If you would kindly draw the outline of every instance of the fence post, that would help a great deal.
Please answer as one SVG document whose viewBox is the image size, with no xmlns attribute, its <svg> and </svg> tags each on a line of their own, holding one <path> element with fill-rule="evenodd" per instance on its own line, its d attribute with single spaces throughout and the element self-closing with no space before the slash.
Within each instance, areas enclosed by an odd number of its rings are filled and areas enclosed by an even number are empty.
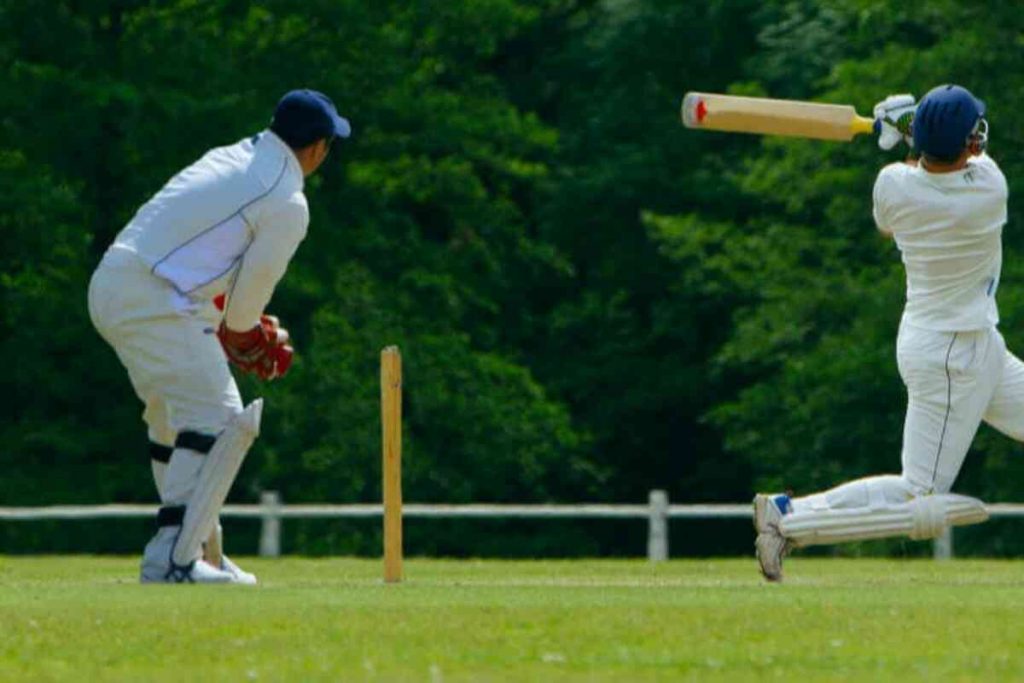
<svg viewBox="0 0 1024 683">
<path fill-rule="evenodd" d="M 278 557 L 280 553 L 281 521 L 279 509 L 281 501 L 278 491 L 262 491 L 260 498 L 262 508 L 262 523 L 259 550 L 260 557 Z"/>
<path fill-rule="evenodd" d="M 652 563 L 668 559 L 668 509 L 669 505 L 667 492 L 663 490 L 651 490 L 649 494 L 649 525 L 648 548 L 648 558 Z"/>
<path fill-rule="evenodd" d="M 947 526 L 940 536 L 936 537 L 933 542 L 933 556 L 935 560 L 947 560 L 952 559 L 954 554 L 953 541 L 953 527 Z"/>
</svg>

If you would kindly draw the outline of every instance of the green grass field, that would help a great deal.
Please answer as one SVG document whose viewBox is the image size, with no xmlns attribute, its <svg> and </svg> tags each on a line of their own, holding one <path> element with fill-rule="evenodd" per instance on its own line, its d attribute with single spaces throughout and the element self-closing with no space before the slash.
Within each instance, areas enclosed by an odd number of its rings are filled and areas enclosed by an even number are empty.
<svg viewBox="0 0 1024 683">
<path fill-rule="evenodd" d="M 274 681 L 689 680 L 1024 680 L 1024 563 L 1003 561 L 790 560 L 785 585 L 764 585 L 751 560 L 673 561 L 654 566 L 644 561 L 408 561 L 403 585 L 382 585 L 379 562 L 348 559 L 247 560 L 243 565 L 261 575 L 261 587 L 137 586 L 135 559 L 78 557 L 0 557 L 0 680 Z"/>
</svg>

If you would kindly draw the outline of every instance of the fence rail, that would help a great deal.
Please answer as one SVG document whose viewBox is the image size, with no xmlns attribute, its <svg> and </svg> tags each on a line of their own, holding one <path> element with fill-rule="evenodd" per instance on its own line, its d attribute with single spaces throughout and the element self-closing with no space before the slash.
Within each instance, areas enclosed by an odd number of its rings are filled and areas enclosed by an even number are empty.
<svg viewBox="0 0 1024 683">
<path fill-rule="evenodd" d="M 751 519 L 751 504 L 669 504 L 666 491 L 650 491 L 648 504 L 467 504 L 459 505 L 437 504 L 404 504 L 401 513 L 407 518 L 501 518 L 564 519 L 648 519 L 648 558 L 652 561 L 664 560 L 669 556 L 668 527 L 669 519 Z M 260 556 L 277 557 L 280 553 L 283 519 L 333 519 L 382 517 L 383 506 L 379 504 L 283 504 L 277 492 L 265 491 L 259 504 L 234 504 L 223 506 L 222 517 L 257 519 L 262 521 L 259 549 Z M 102 505 L 65 505 L 30 507 L 0 507 L 0 521 L 72 520 L 155 517 L 158 507 L 154 505 L 130 504 L 106 504 Z M 1024 517 L 1024 504 L 999 503 L 987 505 L 991 518 Z M 934 540 L 934 555 L 937 560 L 953 558 L 953 534 L 948 530 L 944 535 Z"/>
</svg>

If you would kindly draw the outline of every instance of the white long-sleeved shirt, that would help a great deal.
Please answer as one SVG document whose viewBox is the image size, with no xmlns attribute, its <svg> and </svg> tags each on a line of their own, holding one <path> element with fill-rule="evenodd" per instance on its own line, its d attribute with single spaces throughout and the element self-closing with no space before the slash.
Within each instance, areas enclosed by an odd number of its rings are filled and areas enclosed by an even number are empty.
<svg viewBox="0 0 1024 683">
<path fill-rule="evenodd" d="M 995 296 L 1000 277 L 1002 252 L 1001 241 L 1002 229 L 1007 220 L 1008 184 L 995 161 L 985 154 L 970 159 L 964 169 L 949 173 L 931 173 L 921 167 L 900 163 L 890 164 L 880 171 L 874 187 L 874 217 L 879 229 L 892 234 L 901 252 L 906 271 L 907 291 L 904 318 L 909 324 L 926 329 L 951 332 L 985 329 L 996 325 L 999 319 Z"/>
<path fill-rule="evenodd" d="M 234 145 L 211 149 L 203 157 L 174 176 L 136 214 L 115 239 L 114 248 L 132 250 L 150 267 L 153 274 L 170 282 L 186 302 L 203 303 L 222 293 L 228 294 L 224 318 L 229 329 L 246 330 L 257 324 L 288 264 L 307 231 L 309 219 L 308 206 L 303 191 L 304 175 L 295 155 L 288 146 L 269 129 Z"/>
</svg>

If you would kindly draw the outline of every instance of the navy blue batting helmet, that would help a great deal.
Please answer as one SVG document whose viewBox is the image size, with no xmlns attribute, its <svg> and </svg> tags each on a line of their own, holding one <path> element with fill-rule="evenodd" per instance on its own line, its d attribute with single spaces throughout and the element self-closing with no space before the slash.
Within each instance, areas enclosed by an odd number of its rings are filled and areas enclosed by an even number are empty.
<svg viewBox="0 0 1024 683">
<path fill-rule="evenodd" d="M 985 103 L 976 97 L 966 89 L 957 85 L 941 85 L 931 90 L 923 97 L 916 110 L 913 123 L 914 148 L 928 155 L 940 159 L 954 159 L 959 155 L 967 143 L 967 139 L 986 112 Z"/>
</svg>

